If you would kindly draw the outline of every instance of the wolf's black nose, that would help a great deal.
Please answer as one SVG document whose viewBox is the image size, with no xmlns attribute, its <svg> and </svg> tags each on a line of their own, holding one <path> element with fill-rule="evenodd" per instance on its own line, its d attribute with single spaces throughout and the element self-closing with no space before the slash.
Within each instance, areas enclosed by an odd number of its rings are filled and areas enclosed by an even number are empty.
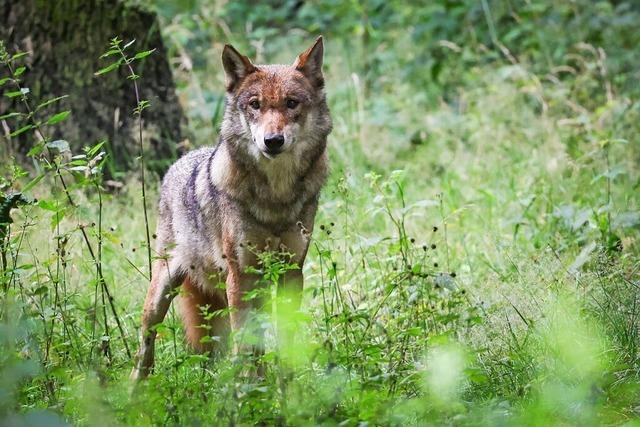
<svg viewBox="0 0 640 427">
<path fill-rule="evenodd" d="M 264 141 L 265 145 L 269 151 L 276 151 L 280 149 L 283 145 L 285 140 L 284 136 L 281 134 L 265 134 Z"/>
</svg>

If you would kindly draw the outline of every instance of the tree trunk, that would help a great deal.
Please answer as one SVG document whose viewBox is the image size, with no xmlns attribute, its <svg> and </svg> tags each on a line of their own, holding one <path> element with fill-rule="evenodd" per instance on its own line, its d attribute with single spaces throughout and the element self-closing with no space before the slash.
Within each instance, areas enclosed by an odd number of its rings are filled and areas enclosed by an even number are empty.
<svg viewBox="0 0 640 427">
<path fill-rule="evenodd" d="M 115 58 L 99 59 L 100 55 L 107 50 L 110 39 L 117 36 L 126 41 L 137 40 L 128 50 L 130 56 L 141 50 L 156 49 L 151 55 L 134 63 L 136 73 L 140 75 L 141 98 L 150 101 L 150 106 L 143 114 L 146 165 L 161 174 L 175 158 L 186 127 L 186 121 L 176 95 L 172 76 L 156 15 L 138 6 L 115 0 L 0 0 L 0 37 L 10 52 L 25 51 L 30 54 L 18 60 L 28 68 L 21 78 L 35 104 L 60 95 L 69 95 L 65 99 L 49 107 L 39 117 L 44 118 L 58 111 L 72 110 L 68 119 L 48 129 L 47 136 L 68 141 L 75 154 L 83 147 L 105 140 L 110 159 L 108 163 L 107 176 L 116 177 L 133 166 L 138 153 L 137 120 L 132 113 L 137 104 L 132 81 L 127 79 L 126 67 L 102 76 L 94 76 L 94 72 L 109 64 Z M 32 146 L 35 137 L 31 132 L 10 139 L 0 150 L 0 154 L 23 156 Z M 0 115 L 10 111 L 24 111 L 17 98 L 4 98 L 0 100 Z M 13 131 L 21 125 L 8 119 L 6 125 Z M 8 74 L 3 70 L 0 76 Z"/>
</svg>

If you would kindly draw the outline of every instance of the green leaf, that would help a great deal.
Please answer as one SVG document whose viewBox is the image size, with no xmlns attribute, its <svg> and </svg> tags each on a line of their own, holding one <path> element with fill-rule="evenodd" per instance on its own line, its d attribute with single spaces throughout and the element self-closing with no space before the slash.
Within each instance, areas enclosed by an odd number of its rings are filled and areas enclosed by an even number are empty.
<svg viewBox="0 0 640 427">
<path fill-rule="evenodd" d="M 14 112 L 10 112 L 12 113 L 5 114 L 0 116 L 0 120 L 1 120 L 14 117 L 25 115 L 24 113 Z"/>
<path fill-rule="evenodd" d="M 105 67 L 94 73 L 94 75 L 98 76 L 99 75 L 105 74 L 112 71 L 116 69 L 120 66 L 122 60 L 119 60 Z"/>
<path fill-rule="evenodd" d="M 44 149 L 44 144 L 40 142 L 32 147 L 27 154 L 28 157 L 33 157 L 39 155 Z"/>
<path fill-rule="evenodd" d="M 109 50 L 100 56 L 100 58 L 105 58 L 115 54 L 118 54 L 119 52 L 119 50 L 117 49 L 111 49 Z"/>
<path fill-rule="evenodd" d="M 101 141 L 94 146 L 90 148 L 90 149 L 87 153 L 89 157 L 93 157 L 101 148 L 106 142 L 107 141 Z"/>
<path fill-rule="evenodd" d="M 26 69 L 26 67 L 24 66 L 19 66 L 14 72 L 14 77 L 17 77 L 23 74 Z"/>
<path fill-rule="evenodd" d="M 28 52 L 18 52 L 11 57 L 10 61 L 13 61 L 22 57 L 28 55 Z"/>
<path fill-rule="evenodd" d="M 148 56 L 155 51 L 155 48 L 150 50 L 138 52 L 134 57 L 134 59 L 140 59 L 144 58 Z"/>
<path fill-rule="evenodd" d="M 29 88 L 23 88 L 17 91 L 13 91 L 6 93 L 5 92 L 5 96 L 10 97 L 8 98 L 13 98 L 18 96 L 22 96 L 27 94 L 30 92 Z"/>
<path fill-rule="evenodd" d="M 48 119 L 47 122 L 48 125 L 52 125 L 60 122 L 66 119 L 70 112 L 71 111 L 67 110 L 56 114 Z"/>
<path fill-rule="evenodd" d="M 60 100 L 68 97 L 68 95 L 64 95 L 62 96 L 56 97 L 41 103 L 37 106 L 35 111 L 37 111 L 51 104 Z"/>
<path fill-rule="evenodd" d="M 2 86 L 7 83 L 7 82 L 11 80 L 11 78 L 10 77 L 6 77 L 1 79 L 0 80 L 0 86 Z"/>
<path fill-rule="evenodd" d="M 34 127 L 33 125 L 29 124 L 25 126 L 9 134 L 10 137 L 14 137 L 19 135 L 23 133 L 28 131 Z"/>
<path fill-rule="evenodd" d="M 29 191 L 36 186 L 45 175 L 41 174 L 37 176 L 23 187 L 22 192 L 25 193 Z"/>
<path fill-rule="evenodd" d="M 40 208 L 49 211 L 55 212 L 59 209 L 58 208 L 57 204 L 52 200 L 47 200 L 41 199 L 43 200 L 38 200 L 37 205 Z"/>
</svg>

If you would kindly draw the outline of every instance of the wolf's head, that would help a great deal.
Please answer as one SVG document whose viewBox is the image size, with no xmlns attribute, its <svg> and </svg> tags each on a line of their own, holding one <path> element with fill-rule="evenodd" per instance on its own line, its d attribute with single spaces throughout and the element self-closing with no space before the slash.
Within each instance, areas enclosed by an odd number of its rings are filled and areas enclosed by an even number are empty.
<svg viewBox="0 0 640 427">
<path fill-rule="evenodd" d="M 245 151 L 257 162 L 268 162 L 278 159 L 277 163 L 287 160 L 297 160 L 306 152 L 314 148 L 324 148 L 326 137 L 331 132 L 331 122 L 324 92 L 324 80 L 322 72 L 323 52 L 323 40 L 320 36 L 312 47 L 300 54 L 292 65 L 256 65 L 230 45 L 226 45 L 222 55 L 222 61 L 226 75 L 227 103 L 221 131 L 223 137 L 237 145 L 237 149 Z"/>
</svg>

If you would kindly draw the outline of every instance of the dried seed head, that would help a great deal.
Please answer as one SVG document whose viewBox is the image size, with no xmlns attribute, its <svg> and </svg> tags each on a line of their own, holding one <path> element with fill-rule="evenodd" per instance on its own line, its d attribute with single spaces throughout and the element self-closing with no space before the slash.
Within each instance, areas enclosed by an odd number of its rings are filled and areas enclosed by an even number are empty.
<svg viewBox="0 0 640 427">
<path fill-rule="evenodd" d="M 433 226 L 433 232 L 437 232 L 438 231 L 438 227 L 437 226 Z"/>
<path fill-rule="evenodd" d="M 431 244 L 431 249 L 436 249 L 436 245 L 435 244 Z"/>
<path fill-rule="evenodd" d="M 411 243 L 415 243 L 415 238 L 411 238 L 410 241 Z"/>
<path fill-rule="evenodd" d="M 436 269 L 439 265 L 436 261 L 433 265 Z"/>
</svg>

